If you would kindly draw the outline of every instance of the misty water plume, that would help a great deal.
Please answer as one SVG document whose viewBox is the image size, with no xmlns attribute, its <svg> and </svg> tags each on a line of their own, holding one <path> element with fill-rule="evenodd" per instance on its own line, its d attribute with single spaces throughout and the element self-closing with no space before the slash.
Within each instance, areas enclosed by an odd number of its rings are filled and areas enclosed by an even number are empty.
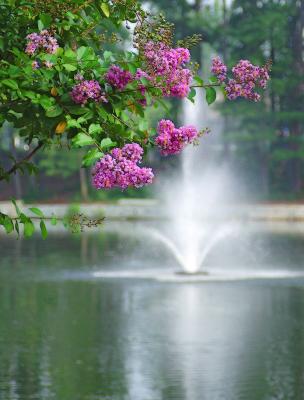
<svg viewBox="0 0 304 400">
<path fill-rule="evenodd" d="M 167 233 L 153 233 L 155 238 L 158 234 L 158 239 L 173 252 L 184 273 L 195 274 L 203 271 L 203 264 L 210 251 L 216 247 L 217 243 L 237 231 L 237 224 L 226 219 L 224 209 L 235 202 L 238 189 L 236 181 L 227 162 L 223 158 L 223 145 L 222 134 L 224 127 L 222 118 L 215 108 L 211 108 L 207 106 L 202 93 L 198 93 L 195 104 L 192 104 L 189 100 L 185 100 L 183 106 L 183 115 L 181 123 L 185 125 L 193 125 L 201 129 L 208 126 L 212 133 L 201 138 L 199 145 L 189 145 L 180 156 L 180 165 L 177 173 L 167 177 L 162 196 L 166 205 L 170 219 L 169 227 Z"/>
</svg>

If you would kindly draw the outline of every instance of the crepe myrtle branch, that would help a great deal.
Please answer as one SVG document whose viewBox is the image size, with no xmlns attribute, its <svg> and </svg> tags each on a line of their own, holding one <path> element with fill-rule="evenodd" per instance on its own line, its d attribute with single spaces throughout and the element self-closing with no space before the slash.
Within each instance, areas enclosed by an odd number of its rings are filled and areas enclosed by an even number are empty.
<svg viewBox="0 0 304 400">
<path fill-rule="evenodd" d="M 22 165 L 23 164 L 28 161 L 43 147 L 44 143 L 42 142 L 40 142 L 37 146 L 22 159 L 14 164 L 10 169 L 4 172 L 0 175 L 0 181 L 5 180 L 7 177 L 8 176 L 16 172 Z"/>
<path fill-rule="evenodd" d="M 119 93 L 123 93 L 122 94 L 126 93 L 130 93 L 142 90 L 156 89 L 160 89 L 162 87 L 158 86 L 151 85 L 149 86 L 144 86 L 140 88 L 131 89 L 123 90 L 119 90 Z M 221 85 L 221 83 L 210 83 L 210 84 L 192 85 L 188 88 L 205 88 L 216 87 L 220 87 Z"/>
<path fill-rule="evenodd" d="M 48 235 L 48 230 L 45 222 L 48 222 L 54 226 L 60 222 L 62 225 L 73 233 L 83 232 L 85 228 L 98 228 L 104 221 L 105 217 L 89 217 L 81 213 L 77 213 L 72 215 L 68 214 L 62 217 L 57 217 L 54 215 L 50 216 L 45 216 L 41 210 L 35 207 L 29 208 L 29 211 L 35 216 L 28 216 L 20 209 L 16 201 L 12 198 L 12 202 L 15 208 L 16 216 L 10 216 L 0 211 L 0 224 L 8 234 L 15 232 L 19 237 L 22 231 L 25 238 L 31 237 L 34 233 L 37 225 L 35 222 L 39 223 L 41 234 L 43 239 L 46 239 Z M 22 225 L 24 229 L 20 229 Z"/>
<path fill-rule="evenodd" d="M 40 221 L 42 220 L 47 221 L 52 223 L 55 219 L 57 224 L 57 222 L 62 222 L 68 226 L 71 227 L 78 225 L 82 227 L 82 228 L 87 227 L 89 228 L 96 227 L 104 222 L 105 218 L 105 217 L 92 218 L 87 216 L 82 213 L 76 213 L 70 216 L 59 217 L 52 215 L 54 216 L 32 216 L 29 218 L 33 221 Z M 17 217 L 11 217 L 9 218 L 13 221 L 20 221 L 20 216 L 15 216 Z M 5 215 L 3 214 L 0 212 L 1 215 Z"/>
</svg>

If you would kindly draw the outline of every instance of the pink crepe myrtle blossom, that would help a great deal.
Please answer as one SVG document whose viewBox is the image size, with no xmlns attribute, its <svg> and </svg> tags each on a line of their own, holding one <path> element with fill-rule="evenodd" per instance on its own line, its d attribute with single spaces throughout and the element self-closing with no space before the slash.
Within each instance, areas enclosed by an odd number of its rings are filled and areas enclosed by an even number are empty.
<svg viewBox="0 0 304 400">
<path fill-rule="evenodd" d="M 47 30 L 43 30 L 39 33 L 32 33 L 26 36 L 27 42 L 26 48 L 25 49 L 25 53 L 31 56 L 38 52 L 39 51 L 44 51 L 50 54 L 55 54 L 59 46 L 57 41 Z"/>
<path fill-rule="evenodd" d="M 190 61 L 190 53 L 188 49 L 182 48 L 171 48 L 161 42 L 154 43 L 156 42 L 149 41 L 145 46 L 144 52 L 144 56 L 146 61 L 149 68 L 154 74 L 159 75 L 170 73 L 177 69 L 181 67 L 186 63 Z"/>
<path fill-rule="evenodd" d="M 147 104 L 145 97 L 146 90 L 147 90 L 146 86 L 142 83 L 141 84 L 139 79 L 144 78 L 148 80 L 151 80 L 150 76 L 144 71 L 138 68 L 134 76 L 128 71 L 126 71 L 115 65 L 112 65 L 108 71 L 105 76 L 106 81 L 113 87 L 119 90 L 123 90 L 127 85 L 129 83 L 133 81 L 138 81 L 138 89 L 141 94 L 144 97 L 137 102 L 143 106 L 146 106 Z"/>
<path fill-rule="evenodd" d="M 161 42 L 157 43 L 150 41 L 145 45 L 144 54 L 144 59 L 147 66 L 147 73 L 152 84 L 161 88 L 164 96 L 168 97 L 170 96 L 183 98 L 189 94 L 192 77 L 192 73 L 189 69 L 184 68 L 184 64 L 190 61 L 190 53 L 188 49 L 184 48 L 171 48 Z M 161 82 L 159 82 L 159 78 L 161 78 Z"/>
<path fill-rule="evenodd" d="M 265 89 L 267 85 L 267 82 L 269 79 L 268 67 L 264 67 L 256 66 L 252 64 L 247 60 L 240 60 L 236 66 L 232 68 L 234 79 L 230 79 L 226 87 L 226 90 L 228 99 L 233 100 L 238 97 L 242 97 L 256 102 L 260 100 L 261 96 L 255 92 L 255 89 L 261 87 L 259 88 Z"/>
<path fill-rule="evenodd" d="M 226 80 L 227 76 L 227 67 L 222 61 L 220 58 L 221 57 L 215 57 L 214 59 L 213 57 L 212 63 L 211 72 L 218 78 L 220 82 L 224 82 Z"/>
<path fill-rule="evenodd" d="M 93 169 L 92 176 L 92 184 L 97 189 L 103 189 L 118 188 L 125 189 L 131 187 L 138 188 L 152 183 L 154 176 L 151 168 L 141 167 L 136 165 L 142 161 L 143 150 L 140 145 L 134 143 L 127 144 L 122 148 L 115 148 L 108 154 L 107 154 L 96 163 Z"/>
<path fill-rule="evenodd" d="M 74 86 L 71 92 L 71 97 L 75 103 L 84 105 L 89 101 L 87 100 L 92 100 L 96 102 L 108 102 L 107 97 L 106 99 L 105 93 L 103 93 L 99 84 L 96 80 L 82 80 L 82 81 Z"/>
<path fill-rule="evenodd" d="M 165 89 L 164 90 L 164 95 L 166 96 L 170 96 L 182 98 L 186 97 L 189 94 L 190 90 L 190 86 L 192 78 L 192 74 L 190 70 L 188 69 L 177 69 L 167 80 Z M 167 92 L 165 91 L 167 88 Z"/>
<path fill-rule="evenodd" d="M 109 69 L 105 76 L 106 81 L 112 86 L 117 89 L 122 90 L 127 86 L 127 84 L 133 80 L 133 75 L 128 71 L 122 69 L 118 66 L 116 65 L 112 65 Z"/>
<path fill-rule="evenodd" d="M 150 41 L 145 45 L 143 57 L 146 65 L 146 70 L 138 69 L 134 75 L 116 65 L 111 66 L 105 76 L 106 81 L 112 86 L 119 90 L 123 90 L 131 81 L 140 81 L 141 78 L 145 78 L 153 86 L 161 89 L 163 96 L 168 97 L 172 96 L 181 98 L 185 97 L 189 94 L 192 77 L 192 72 L 183 66 L 190 61 L 190 53 L 188 49 L 184 48 L 170 48 L 162 42 L 157 43 Z M 147 89 L 145 84 L 138 82 L 138 88 L 143 97 L 144 97 Z M 146 99 L 145 98 L 138 101 L 141 105 L 146 106 Z"/>
<path fill-rule="evenodd" d="M 211 71 L 217 77 L 219 81 L 225 84 L 225 89 L 228 100 L 234 100 L 240 97 L 258 102 L 262 97 L 255 90 L 259 88 L 265 89 L 269 78 L 269 66 L 260 67 L 254 65 L 247 60 L 240 60 L 232 69 L 233 78 L 227 78 L 227 66 L 217 57 L 213 59 Z"/>
<path fill-rule="evenodd" d="M 157 130 L 158 134 L 155 140 L 156 145 L 160 148 L 161 154 L 166 156 L 169 155 L 179 154 L 183 150 L 187 144 L 192 143 L 198 138 L 199 134 L 198 130 L 193 126 L 183 126 L 179 128 L 176 128 L 173 122 L 169 120 L 161 120 L 158 125 Z"/>
</svg>

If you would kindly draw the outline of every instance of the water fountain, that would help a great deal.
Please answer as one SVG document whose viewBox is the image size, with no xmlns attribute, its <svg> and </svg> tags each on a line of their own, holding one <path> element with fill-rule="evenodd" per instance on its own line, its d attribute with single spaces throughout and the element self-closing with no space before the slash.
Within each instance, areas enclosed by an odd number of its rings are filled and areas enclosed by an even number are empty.
<svg viewBox="0 0 304 400">
<path fill-rule="evenodd" d="M 154 232 L 154 236 L 164 243 L 171 249 L 182 268 L 182 273 L 189 274 L 205 273 L 201 267 L 208 254 L 218 242 L 236 230 L 236 224 L 217 219 L 216 215 L 225 202 L 231 201 L 233 194 L 233 183 L 226 166 L 219 167 L 210 156 L 211 152 L 213 158 L 216 151 L 221 149 L 220 137 L 223 123 L 219 114 L 208 107 L 201 96 L 197 96 L 197 100 L 194 105 L 189 100 L 184 101 L 183 114 L 183 124 L 192 124 L 199 127 L 207 126 L 212 128 L 212 136 L 202 138 L 199 146 L 188 146 L 181 155 L 181 168 L 175 182 L 164 185 L 166 190 L 164 195 L 171 219 L 170 237 Z"/>
<path fill-rule="evenodd" d="M 194 222 L 185 218 L 180 217 L 173 223 L 184 228 L 184 233 L 187 237 L 183 239 L 184 243 L 183 247 L 178 245 L 178 240 L 174 234 L 168 235 L 153 227 L 145 227 L 139 230 L 149 238 L 163 244 L 172 254 L 178 263 L 180 270 L 175 271 L 179 274 L 191 275 L 201 274 L 206 275 L 206 270 L 200 270 L 206 258 L 210 252 L 216 245 L 220 241 L 226 237 L 233 234 L 237 229 L 237 224 L 220 224 L 217 228 L 203 229 L 199 220 L 198 223 Z"/>
</svg>

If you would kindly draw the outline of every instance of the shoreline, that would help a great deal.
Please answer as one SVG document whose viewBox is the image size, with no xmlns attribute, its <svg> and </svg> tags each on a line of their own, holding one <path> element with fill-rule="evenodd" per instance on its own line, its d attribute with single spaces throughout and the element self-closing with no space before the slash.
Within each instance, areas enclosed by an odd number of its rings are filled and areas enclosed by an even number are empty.
<svg viewBox="0 0 304 400">
<path fill-rule="evenodd" d="M 18 204 L 26 213 L 30 214 L 29 208 L 36 206 L 47 216 L 55 215 L 61 217 L 75 213 L 82 213 L 90 217 L 104 217 L 108 220 L 169 220 L 175 218 L 165 206 L 163 206 L 159 201 L 151 199 L 125 199 L 112 203 L 98 203 L 50 204 L 44 203 L 26 204 L 18 200 Z M 258 203 L 256 204 L 241 204 L 221 206 L 220 208 L 216 206 L 208 210 L 203 210 L 204 204 L 202 204 L 202 220 L 222 221 L 224 220 L 245 221 L 277 221 L 304 222 L 304 204 L 280 203 Z M 9 202 L 0 202 L 0 211 L 11 216 L 15 216 L 15 211 L 13 205 Z"/>
</svg>

